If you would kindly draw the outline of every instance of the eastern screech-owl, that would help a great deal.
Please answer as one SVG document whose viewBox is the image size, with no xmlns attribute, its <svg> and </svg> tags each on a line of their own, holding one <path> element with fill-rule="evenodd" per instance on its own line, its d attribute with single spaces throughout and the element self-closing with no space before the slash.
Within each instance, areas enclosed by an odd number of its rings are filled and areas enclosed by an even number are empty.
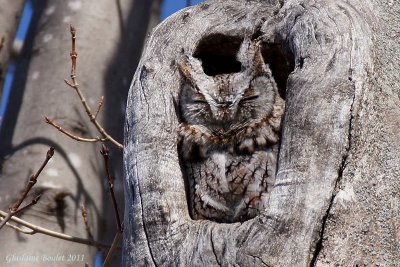
<svg viewBox="0 0 400 267">
<path fill-rule="evenodd" d="M 284 100 L 280 97 L 279 92 L 268 65 L 264 63 L 259 44 L 245 37 L 235 58 L 241 63 L 241 72 L 211 76 L 206 75 L 199 60 L 190 56 L 185 57 L 177 66 L 182 77 L 182 85 L 180 93 L 179 105 L 182 121 L 178 129 L 178 137 L 179 151 L 184 164 L 188 187 L 189 208 L 193 219 L 206 219 L 218 222 L 235 222 L 251 219 L 265 209 L 268 201 L 268 192 L 274 184 L 282 116 L 284 111 Z"/>
</svg>

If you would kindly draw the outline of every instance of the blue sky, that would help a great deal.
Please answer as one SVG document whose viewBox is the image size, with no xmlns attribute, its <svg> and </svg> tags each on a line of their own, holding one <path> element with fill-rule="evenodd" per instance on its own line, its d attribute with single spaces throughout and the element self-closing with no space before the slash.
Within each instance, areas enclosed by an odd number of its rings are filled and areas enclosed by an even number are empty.
<svg viewBox="0 0 400 267">
<path fill-rule="evenodd" d="M 0 95 L 0 130 L 2 123 L 2 119 L 5 113 L 8 100 L 14 77 L 15 67 L 15 62 L 10 62 L 8 66 L 8 70 L 6 74 L 4 83 L 2 97 Z M 24 9 L 21 22 L 16 35 L 16 39 L 23 43 L 32 17 L 32 0 L 27 0 Z M 163 20 L 170 15 L 181 9 L 186 7 L 187 1 L 185 0 L 164 0 L 162 4 L 161 15 L 161 20 Z M 191 0 L 191 5 L 196 5 L 204 0 Z"/>
<path fill-rule="evenodd" d="M 163 20 L 170 15 L 181 9 L 186 7 L 186 0 L 164 0 L 162 5 L 161 18 Z M 191 0 L 191 4 L 194 5 L 198 4 L 199 3 L 204 1 L 202 0 Z"/>
</svg>

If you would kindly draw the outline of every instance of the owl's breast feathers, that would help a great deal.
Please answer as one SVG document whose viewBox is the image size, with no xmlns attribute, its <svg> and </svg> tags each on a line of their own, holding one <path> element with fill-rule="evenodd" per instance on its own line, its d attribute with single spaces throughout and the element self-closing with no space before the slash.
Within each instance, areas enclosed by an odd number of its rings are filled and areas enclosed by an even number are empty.
<svg viewBox="0 0 400 267">
<path fill-rule="evenodd" d="M 189 208 L 193 219 L 207 219 L 219 222 L 236 222 L 253 218 L 265 210 L 268 205 L 269 191 L 274 184 L 281 127 L 281 120 L 284 112 L 285 102 L 280 96 L 277 85 L 268 64 L 264 62 L 260 44 L 249 37 L 245 36 L 235 57 L 241 66 L 239 70 L 227 73 L 223 71 L 210 75 L 206 74 L 202 61 L 190 55 L 184 56 L 177 66 L 182 79 L 179 101 L 182 122 L 178 128 L 178 149 L 185 168 L 184 172 L 188 186 Z"/>
<path fill-rule="evenodd" d="M 232 155 L 224 153 L 214 152 L 205 160 L 201 162 L 187 163 L 186 165 L 189 182 L 191 201 L 190 203 L 192 212 L 193 219 L 207 219 L 219 222 L 234 222 L 246 220 L 253 218 L 266 208 L 269 196 L 268 192 L 272 188 L 274 180 L 276 168 L 276 154 L 277 144 L 270 148 L 247 155 Z"/>
</svg>

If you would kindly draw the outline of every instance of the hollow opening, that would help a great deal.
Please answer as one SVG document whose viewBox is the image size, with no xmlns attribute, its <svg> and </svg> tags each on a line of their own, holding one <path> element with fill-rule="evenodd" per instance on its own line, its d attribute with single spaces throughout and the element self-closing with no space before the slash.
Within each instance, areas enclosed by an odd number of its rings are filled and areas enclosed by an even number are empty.
<svg viewBox="0 0 400 267">
<path fill-rule="evenodd" d="M 287 80 L 289 75 L 294 69 L 294 58 L 292 54 L 286 52 L 282 49 L 281 45 L 273 43 L 262 44 L 262 48 L 261 52 L 265 63 L 269 65 L 272 75 L 274 79 L 277 84 L 279 92 L 282 98 L 285 99 L 286 93 Z"/>
<path fill-rule="evenodd" d="M 226 74 L 240 72 L 241 70 L 241 63 L 236 58 L 236 57 L 244 38 L 237 36 L 229 36 L 221 34 L 212 34 L 202 39 L 197 46 L 193 56 L 201 60 L 204 73 L 209 76 L 215 76 L 221 74 Z M 271 68 L 272 75 L 276 82 L 281 96 L 284 100 L 286 93 L 286 85 L 289 74 L 294 70 L 294 57 L 285 51 L 280 44 L 272 43 L 264 43 L 261 50 L 264 61 Z"/>
<path fill-rule="evenodd" d="M 204 73 L 209 76 L 214 76 L 222 74 L 237 73 L 242 71 L 242 64 L 235 58 L 243 41 L 243 37 L 237 36 L 228 36 L 221 34 L 213 34 L 201 40 L 198 44 L 193 55 L 197 59 L 201 60 Z M 205 192 L 205 200 L 199 204 L 203 205 L 207 204 L 210 212 L 202 210 L 194 210 L 197 204 L 194 197 L 195 193 L 193 188 L 197 181 L 190 179 L 194 179 L 193 172 L 199 167 L 187 162 L 180 153 L 180 161 L 181 167 L 186 178 L 185 182 L 189 212 L 192 218 L 196 218 L 196 216 L 208 218 L 213 221 L 220 223 L 242 222 L 253 217 L 253 213 L 247 213 L 247 211 L 243 211 L 243 215 L 238 214 L 232 217 L 222 215 L 222 212 L 215 208 L 215 216 L 213 212 L 214 207 L 206 203 L 212 198 Z M 271 70 L 272 76 L 276 83 L 281 97 L 285 100 L 286 92 L 287 80 L 294 67 L 294 57 L 284 49 L 282 45 L 277 43 L 261 43 L 261 53 L 264 61 Z M 227 201 L 234 208 L 236 202 L 243 203 L 238 193 L 227 194 L 223 196 Z M 196 143 L 189 148 L 195 155 L 200 153 Z M 236 173 L 232 163 L 229 168 L 233 178 Z M 182 151 L 186 147 L 183 147 L 183 143 L 178 143 L 178 151 Z M 208 179 L 203 173 L 195 179 Z M 214 170 L 210 170 L 214 178 L 220 173 L 214 173 Z M 253 36 L 253 42 L 257 38 L 261 36 L 259 34 Z M 199 159 L 195 164 L 204 164 Z M 204 165 L 205 169 L 208 166 Z"/>
<path fill-rule="evenodd" d="M 213 34 L 202 39 L 197 46 L 193 56 L 201 60 L 203 69 L 205 74 L 209 76 L 215 76 L 221 74 L 227 74 L 231 73 L 240 72 L 241 68 L 241 63 L 235 59 L 238 52 L 243 38 L 236 36 L 229 36 L 221 34 Z"/>
</svg>

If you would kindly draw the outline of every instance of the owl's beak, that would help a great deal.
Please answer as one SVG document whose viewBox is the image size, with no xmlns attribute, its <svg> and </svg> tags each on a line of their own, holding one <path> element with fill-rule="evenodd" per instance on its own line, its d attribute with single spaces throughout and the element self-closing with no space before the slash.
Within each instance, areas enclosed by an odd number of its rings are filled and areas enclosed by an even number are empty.
<svg viewBox="0 0 400 267">
<path fill-rule="evenodd" d="M 215 102 L 214 117 L 216 121 L 216 122 L 219 126 L 220 127 L 224 129 L 224 131 L 229 130 L 230 126 L 232 123 L 235 115 L 234 112 L 233 108 L 234 104 L 233 101 L 225 100 L 227 101 L 217 101 Z"/>
<path fill-rule="evenodd" d="M 224 102 L 219 102 L 217 103 L 220 109 L 221 108 L 227 108 L 232 107 L 233 103 L 232 101 L 222 101 Z"/>
<path fill-rule="evenodd" d="M 232 124 L 234 117 L 234 115 L 231 109 L 229 108 L 232 106 L 225 106 L 219 108 L 217 113 L 215 117 L 219 125 L 221 125 L 224 129 L 225 130 L 229 130 L 231 124 Z"/>
</svg>

